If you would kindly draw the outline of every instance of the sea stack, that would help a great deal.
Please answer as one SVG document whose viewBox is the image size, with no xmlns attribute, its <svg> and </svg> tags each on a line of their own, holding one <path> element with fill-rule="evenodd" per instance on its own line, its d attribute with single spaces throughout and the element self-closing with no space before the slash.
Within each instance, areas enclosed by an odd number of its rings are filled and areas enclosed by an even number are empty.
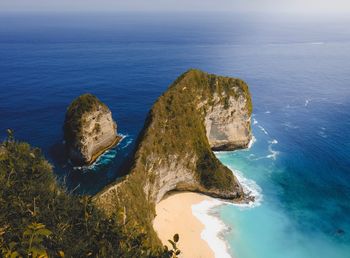
<svg viewBox="0 0 350 258">
<path fill-rule="evenodd" d="M 103 152 L 117 144 L 121 138 L 121 137 L 117 135 L 117 123 L 113 120 L 111 110 L 96 97 L 91 94 L 83 94 L 73 101 L 68 108 L 66 113 L 64 125 L 64 139 L 69 158 L 74 165 L 88 165 L 94 162 Z"/>
</svg>

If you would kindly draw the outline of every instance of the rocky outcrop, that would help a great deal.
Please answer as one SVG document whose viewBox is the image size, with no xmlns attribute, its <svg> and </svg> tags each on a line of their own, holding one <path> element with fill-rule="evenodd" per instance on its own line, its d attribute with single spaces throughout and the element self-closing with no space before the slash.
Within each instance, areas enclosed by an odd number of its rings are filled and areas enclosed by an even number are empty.
<svg viewBox="0 0 350 258">
<path fill-rule="evenodd" d="M 245 197 L 241 186 L 232 172 L 219 161 L 211 149 L 234 149 L 246 147 L 251 138 L 250 119 L 252 108 L 251 100 L 248 87 L 242 80 L 208 74 L 198 70 L 190 70 L 178 78 L 163 95 L 159 98 L 150 111 L 143 130 L 140 135 L 129 174 L 124 178 L 106 188 L 95 196 L 95 202 L 109 214 L 121 213 L 123 218 L 134 219 L 139 222 L 150 223 L 154 216 L 154 204 L 161 200 L 166 193 L 175 190 L 195 191 L 216 197 L 239 201 Z M 150 210 L 146 215 L 140 216 L 139 210 Z"/>
<path fill-rule="evenodd" d="M 251 139 L 250 120 L 250 111 L 247 107 L 247 102 L 251 101 L 244 95 L 240 95 L 236 100 L 234 96 L 226 97 L 227 102 L 223 103 L 221 101 L 222 96 L 215 94 L 213 98 L 213 104 L 211 110 L 207 111 L 205 118 L 205 124 L 208 141 L 213 150 L 232 150 L 245 148 L 248 146 Z"/>
<path fill-rule="evenodd" d="M 104 151 L 114 146 L 120 140 L 120 136 L 117 135 L 117 126 L 108 107 L 94 96 L 90 94 L 84 94 L 73 101 L 67 110 L 64 126 L 64 138 L 70 160 L 77 165 L 85 165 L 93 163 Z"/>
</svg>

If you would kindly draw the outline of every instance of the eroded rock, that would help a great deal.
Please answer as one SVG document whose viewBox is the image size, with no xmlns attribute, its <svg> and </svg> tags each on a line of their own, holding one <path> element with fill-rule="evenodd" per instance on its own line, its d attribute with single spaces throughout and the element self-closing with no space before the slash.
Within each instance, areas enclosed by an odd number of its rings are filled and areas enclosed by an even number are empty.
<svg viewBox="0 0 350 258">
<path fill-rule="evenodd" d="M 87 165 L 93 163 L 103 152 L 117 144 L 121 137 L 117 135 L 117 126 L 115 121 L 113 120 L 111 112 L 107 106 L 94 96 L 90 94 L 84 94 L 75 99 L 68 108 L 66 114 L 64 126 L 64 138 L 70 160 L 76 165 Z"/>
</svg>

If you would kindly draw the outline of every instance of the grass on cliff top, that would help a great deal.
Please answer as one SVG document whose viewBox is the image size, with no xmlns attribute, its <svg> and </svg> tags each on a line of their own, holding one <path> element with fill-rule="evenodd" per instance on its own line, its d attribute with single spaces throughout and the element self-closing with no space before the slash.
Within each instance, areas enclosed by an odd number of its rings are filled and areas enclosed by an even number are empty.
<svg viewBox="0 0 350 258">
<path fill-rule="evenodd" d="M 83 122 L 84 124 L 83 118 L 83 114 L 97 110 L 98 106 L 108 110 L 108 107 L 98 99 L 98 98 L 91 94 L 87 93 L 82 95 L 77 98 L 71 103 L 67 109 L 65 117 L 64 128 L 64 137 L 67 143 L 74 143 L 74 139 L 81 139 L 82 134 Z"/>
<path fill-rule="evenodd" d="M 126 221 L 122 224 L 115 214 L 107 218 L 91 201 L 88 196 L 74 196 L 66 193 L 65 189 L 57 185 L 51 166 L 43 157 L 39 149 L 33 148 L 26 143 L 16 141 L 11 137 L 0 144 L 0 257 L 8 257 L 37 257 L 32 252 L 45 253 L 50 257 L 71 257 L 147 257 L 162 256 L 163 252 L 160 245 L 153 248 L 148 245 L 148 233 L 134 221 Z M 32 231 L 33 226 L 38 228 L 38 225 L 42 225 L 31 235 L 27 234 Z M 134 202 L 139 201 L 135 198 Z M 30 240 L 32 236 L 34 240 Z"/>
</svg>

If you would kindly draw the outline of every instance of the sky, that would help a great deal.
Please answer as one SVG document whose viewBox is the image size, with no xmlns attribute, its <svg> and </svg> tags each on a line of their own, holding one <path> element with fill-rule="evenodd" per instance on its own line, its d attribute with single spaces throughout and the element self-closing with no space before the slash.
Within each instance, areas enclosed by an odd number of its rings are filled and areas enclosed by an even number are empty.
<svg viewBox="0 0 350 258">
<path fill-rule="evenodd" d="M 39 11 L 46 12 L 50 11 L 61 12 L 71 11 L 92 12 L 102 12 L 106 11 L 110 12 L 127 11 L 231 11 L 242 12 L 283 13 L 316 14 L 327 14 L 350 13 L 350 0 L 0 0 L 0 12 L 7 12 Z"/>
</svg>

